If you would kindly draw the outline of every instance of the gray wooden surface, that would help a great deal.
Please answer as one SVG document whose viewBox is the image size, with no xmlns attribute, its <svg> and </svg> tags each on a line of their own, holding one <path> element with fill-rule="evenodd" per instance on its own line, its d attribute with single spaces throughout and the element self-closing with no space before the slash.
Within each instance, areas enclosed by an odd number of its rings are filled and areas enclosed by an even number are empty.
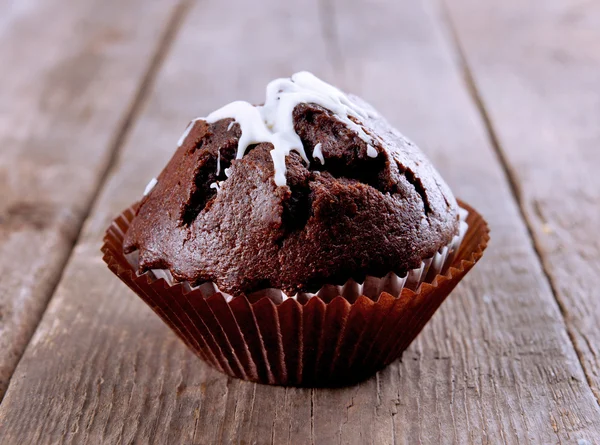
<svg viewBox="0 0 600 445">
<path fill-rule="evenodd" d="M 567 328 L 596 397 L 600 397 L 600 290 L 600 177 L 598 171 L 600 161 L 600 4 L 582 1 L 558 2 L 552 7 L 539 0 L 525 10 L 519 0 L 499 2 L 493 6 L 483 7 L 475 0 L 453 1 L 451 10 L 457 32 L 485 112 L 493 124 L 496 140 L 518 199 L 530 228 L 535 245 L 567 324 Z M 494 64 L 490 60 L 490 54 L 494 54 Z"/>
<path fill-rule="evenodd" d="M 0 443 L 316 443 L 429 443 L 600 443 L 598 298 L 595 289 L 599 281 L 599 183 L 594 171 L 600 164 L 599 52 L 600 8 L 589 2 L 506 1 L 450 0 L 391 1 L 327 0 L 302 2 L 193 0 L 177 2 L 31 0 L 27 2 L 0 2 L 0 62 L 0 86 L 0 254 L 0 379 L 9 387 L 0 405 Z M 387 118 L 425 150 L 458 195 L 481 211 L 490 223 L 493 239 L 484 258 L 447 301 L 400 360 L 361 385 L 337 390 L 269 387 L 226 378 L 194 357 L 144 304 L 110 274 L 98 254 L 102 236 L 112 217 L 139 197 L 147 181 L 158 173 L 173 152 L 176 140 L 189 120 L 234 99 L 260 101 L 266 81 L 304 68 L 371 101 Z"/>
<path fill-rule="evenodd" d="M 122 141 L 129 119 L 136 106 L 146 78 L 153 68 L 153 61 L 162 44 L 161 36 L 173 10 L 173 3 L 160 1 L 85 0 L 76 2 L 57 0 L 0 2 L 0 198 L 0 358 L 0 398 L 58 282 L 82 224 L 101 185 L 113 155 Z M 132 27 L 135 16 L 143 4 L 145 12 L 145 20 Z"/>
</svg>

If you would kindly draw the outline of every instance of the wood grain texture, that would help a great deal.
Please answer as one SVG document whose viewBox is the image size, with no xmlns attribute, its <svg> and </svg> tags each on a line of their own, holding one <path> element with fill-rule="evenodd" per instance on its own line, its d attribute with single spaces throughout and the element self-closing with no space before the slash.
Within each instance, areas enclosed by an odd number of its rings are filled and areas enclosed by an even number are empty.
<svg viewBox="0 0 600 445">
<path fill-rule="evenodd" d="M 418 7 L 412 2 L 379 2 L 367 5 L 358 0 L 335 3 L 333 7 L 344 71 L 342 78 L 352 90 L 372 101 L 378 110 L 425 149 L 457 195 L 472 204 L 489 219 L 493 239 L 482 261 L 443 306 L 403 358 L 396 370 L 392 367 L 380 374 L 379 382 L 369 382 L 373 387 L 371 401 L 365 404 L 364 394 L 348 392 L 327 409 L 315 408 L 315 431 L 326 430 L 328 417 L 341 407 L 348 407 L 349 420 L 332 439 L 343 442 L 357 436 L 360 423 L 363 433 L 388 432 L 384 413 L 392 412 L 393 439 L 399 443 L 485 443 L 508 442 L 557 443 L 585 439 L 593 443 L 599 440 L 600 422 L 598 409 L 566 334 L 564 322 L 528 237 L 527 231 L 475 106 L 466 93 L 448 45 L 434 4 L 425 3 Z M 368 411 L 361 407 L 375 405 L 377 409 Z"/>
<path fill-rule="evenodd" d="M 162 30 L 169 20 L 175 2 L 151 1 L 88 0 L 73 2 L 58 0 L 2 2 L 0 11 L 0 170 L 0 400 L 3 395 L 11 375 L 40 318 L 48 299 L 53 291 L 114 150 L 114 143 L 136 98 L 136 94 L 160 41 Z M 145 19 L 138 23 L 136 16 L 143 5 Z"/>
<path fill-rule="evenodd" d="M 576 443 L 581 438 L 593 443 L 600 440 L 600 412 L 567 335 L 565 325 L 529 239 L 504 174 L 487 137 L 483 123 L 467 93 L 433 11 L 414 1 L 384 2 L 305 3 L 302 8 L 274 0 L 265 3 L 262 10 L 243 0 L 228 2 L 228 20 L 224 21 L 221 1 L 209 0 L 198 3 L 187 19 L 149 99 L 87 223 L 62 280 L 37 331 L 17 369 L 0 411 L 0 443 L 24 442 L 43 443 L 351 443 Z M 226 378 L 196 359 L 152 313 L 104 267 L 98 251 L 104 231 L 112 217 L 138 197 L 147 182 L 171 156 L 175 142 L 190 117 L 203 114 L 231 99 L 261 100 L 266 80 L 304 68 L 371 99 L 384 115 L 425 148 L 457 193 L 482 211 L 492 225 L 492 243 L 482 261 L 454 293 L 403 357 L 373 378 L 352 388 L 318 390 L 270 387 Z M 214 50 L 214 41 L 227 50 Z"/>
<path fill-rule="evenodd" d="M 491 121 L 502 155 L 510 170 L 520 201 L 558 300 L 564 312 L 568 327 L 596 396 L 600 400 L 600 256 L 600 175 L 600 50 L 600 5 L 589 1 L 555 2 L 534 1 L 527 4 L 514 0 L 494 3 L 463 0 L 448 2 L 448 7 L 477 90 Z"/>
<path fill-rule="evenodd" d="M 321 37 L 313 31 L 319 26 L 318 5 L 313 3 L 298 11 L 290 4 L 274 0 L 265 3 L 262 10 L 243 0 L 228 4 L 234 13 L 224 22 L 222 1 L 212 0 L 197 3 L 187 19 L 153 89 L 153 93 L 114 165 L 114 170 L 85 227 L 60 284 L 36 333 L 16 372 L 0 409 L 0 443 L 10 443 L 16 440 L 35 443 L 194 443 L 269 441 L 303 443 L 310 434 L 311 393 L 292 389 L 273 395 L 274 388 L 228 379 L 205 365 L 192 355 L 147 307 L 126 289 L 106 268 L 99 252 L 104 231 L 114 216 L 139 197 L 150 178 L 157 174 L 173 153 L 177 140 L 191 118 L 207 113 L 228 101 L 241 98 L 257 102 L 263 97 L 265 84 L 275 76 L 283 76 L 302 69 L 309 69 L 325 77 L 332 77 L 325 53 L 320 51 Z M 228 50 L 215 50 L 215 41 Z"/>
</svg>

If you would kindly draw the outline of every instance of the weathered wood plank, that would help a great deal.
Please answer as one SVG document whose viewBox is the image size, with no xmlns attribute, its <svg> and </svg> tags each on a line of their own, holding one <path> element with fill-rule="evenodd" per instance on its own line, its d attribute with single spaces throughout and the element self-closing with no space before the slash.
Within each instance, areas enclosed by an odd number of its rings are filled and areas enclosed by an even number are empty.
<svg viewBox="0 0 600 445">
<path fill-rule="evenodd" d="M 156 175 L 172 154 L 177 140 L 190 118 L 210 111 L 228 101 L 242 97 L 254 101 L 261 101 L 266 82 L 278 75 L 288 75 L 296 70 L 309 69 L 327 77 L 332 75 L 325 53 L 319 49 L 321 41 L 317 3 L 307 3 L 300 11 L 285 2 L 268 1 L 261 10 L 250 2 L 240 0 L 227 4 L 232 14 L 225 22 L 222 1 L 200 1 L 191 12 L 159 77 L 152 96 L 116 162 L 113 174 L 101 194 L 42 322 L 18 368 L 0 410 L 0 443 L 18 441 L 38 443 L 113 443 L 117 442 L 160 443 L 262 442 L 272 437 L 280 443 L 303 443 L 310 432 L 310 392 L 288 389 L 274 396 L 273 388 L 230 380 L 209 368 L 188 352 L 149 309 L 112 276 L 100 259 L 100 241 L 110 220 L 121 210 L 139 197 L 149 179 Z M 276 418 L 270 415 L 275 408 L 279 413 Z M 306 46 L 315 46 L 311 52 L 305 52 Z"/>
<path fill-rule="evenodd" d="M 3 395 L 11 375 L 37 324 L 55 286 L 94 196 L 109 163 L 119 132 L 132 108 L 140 85 L 160 42 L 161 34 L 171 15 L 176 2 L 150 1 L 88 0 L 73 2 L 58 0 L 2 2 L 0 16 L 0 203 L 0 400 Z M 140 9 L 144 9 L 144 20 L 137 21 Z"/>
<path fill-rule="evenodd" d="M 535 241 L 565 316 L 566 322 L 596 396 L 600 402 L 600 309 L 598 297 L 600 282 L 600 177 L 597 170 L 600 165 L 600 50 L 600 5 L 588 1 L 554 2 L 533 1 L 525 5 L 515 0 L 494 3 L 463 0 L 448 2 L 450 13 L 481 99 L 490 119 L 519 196 L 521 206 L 533 233 Z"/>
<path fill-rule="evenodd" d="M 371 432 L 369 425 L 378 424 L 383 432 L 393 428 L 393 440 L 403 443 L 442 443 L 519 442 L 548 443 L 586 439 L 593 443 L 599 440 L 600 421 L 599 412 L 567 336 L 560 312 L 534 252 L 524 224 L 475 106 L 461 86 L 460 73 L 444 40 L 436 10 L 428 2 L 380 2 L 367 5 L 357 0 L 334 3 L 335 23 L 346 83 L 359 94 L 370 99 L 384 115 L 423 146 L 458 195 L 474 205 L 489 219 L 492 230 L 492 244 L 484 259 L 434 318 L 396 368 L 391 367 L 380 374 L 379 383 L 371 381 L 364 384 L 373 395 L 366 404 L 364 395 L 350 390 L 332 404 L 315 404 L 315 429 L 318 434 L 332 430 L 328 419 L 347 408 L 348 420 L 331 439 L 343 442 L 358 436 L 357 425 L 362 424 L 361 432 Z M 391 414 L 391 423 L 383 420 Z M 380 438 L 374 443 L 387 443 Z"/>
<path fill-rule="evenodd" d="M 146 106 L 88 222 L 48 310 L 20 364 L 0 411 L 0 442 L 17 440 L 39 443 L 333 443 L 473 443 L 518 442 L 549 443 L 599 440 L 600 414 L 565 331 L 564 324 L 531 245 L 502 170 L 487 139 L 484 126 L 464 87 L 432 12 L 415 2 L 381 2 L 367 6 L 357 2 L 329 5 L 304 4 L 303 8 L 272 0 L 260 11 L 243 0 L 228 3 L 229 18 L 223 23 L 221 2 L 211 0 L 199 3 L 185 24 Z M 371 100 L 397 125 L 422 144 L 460 195 L 481 209 L 492 224 L 494 241 L 485 258 L 443 307 L 402 360 L 357 387 L 333 390 L 289 389 L 257 385 L 225 378 L 193 357 L 158 319 L 105 269 L 97 252 L 103 232 L 112 217 L 137 197 L 150 177 L 167 161 L 186 120 L 237 97 L 260 100 L 265 81 L 300 69 L 310 69 L 327 79 L 335 79 Z M 321 37 L 320 19 L 338 31 Z M 228 51 L 210 51 L 216 41 Z M 330 62 L 337 50 L 338 62 Z"/>
</svg>

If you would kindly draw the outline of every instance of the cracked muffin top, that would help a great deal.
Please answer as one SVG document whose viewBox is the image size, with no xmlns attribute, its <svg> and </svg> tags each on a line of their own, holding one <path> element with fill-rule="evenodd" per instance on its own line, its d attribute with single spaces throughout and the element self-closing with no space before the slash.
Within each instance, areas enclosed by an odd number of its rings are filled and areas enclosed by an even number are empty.
<svg viewBox="0 0 600 445">
<path fill-rule="evenodd" d="M 126 235 L 124 246 L 126 254 L 138 250 L 140 273 L 152 269 L 168 269 L 175 279 L 197 285 L 211 280 L 222 291 L 235 297 L 268 288 L 277 288 L 290 295 L 300 292 L 314 292 L 325 284 L 341 284 L 351 278 L 361 283 L 367 275 L 381 277 L 392 271 L 402 276 L 449 243 L 459 230 L 458 206 L 449 188 L 421 151 L 392 127 L 369 105 L 357 97 L 345 94 L 308 73 L 300 72 L 288 79 L 278 79 L 268 84 L 265 105 L 254 106 L 246 102 L 233 102 L 203 118 L 195 119 L 187 128 L 173 157 L 159 176 L 151 182 Z"/>
</svg>

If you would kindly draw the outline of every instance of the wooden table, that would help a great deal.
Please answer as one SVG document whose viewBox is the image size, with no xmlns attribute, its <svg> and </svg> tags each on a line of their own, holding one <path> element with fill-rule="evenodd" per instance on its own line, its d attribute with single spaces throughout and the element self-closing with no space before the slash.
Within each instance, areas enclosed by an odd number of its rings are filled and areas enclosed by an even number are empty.
<svg viewBox="0 0 600 445">
<path fill-rule="evenodd" d="M 308 0 L 301 2 L 229 0 L 0 0 L 0 407 L 0 444 L 90 443 L 190 444 L 471 443 L 600 444 L 600 235 L 600 6 L 585 0 L 445 0 L 362 1 Z M 269 387 L 226 378 L 197 359 L 139 299 L 109 273 L 98 253 L 103 233 L 112 217 L 139 197 L 146 183 L 166 163 L 188 121 L 236 98 L 260 102 L 266 81 L 306 69 L 371 101 L 385 116 L 425 150 L 458 195 L 484 213 L 492 228 L 492 242 L 484 258 L 438 312 L 401 359 L 361 385 L 337 390 Z"/>
</svg>

